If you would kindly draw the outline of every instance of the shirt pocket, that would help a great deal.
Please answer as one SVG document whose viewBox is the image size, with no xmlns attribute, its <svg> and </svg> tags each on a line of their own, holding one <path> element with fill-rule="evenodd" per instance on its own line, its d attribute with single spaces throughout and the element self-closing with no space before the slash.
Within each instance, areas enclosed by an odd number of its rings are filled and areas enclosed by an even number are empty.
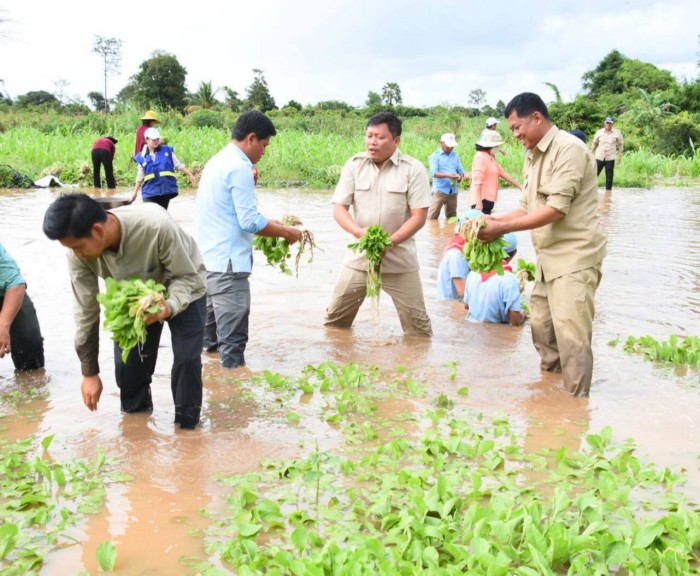
<svg viewBox="0 0 700 576">
<path fill-rule="evenodd" d="M 357 178 L 355 184 L 354 195 L 362 198 L 366 198 L 369 194 L 371 186 L 371 182 L 369 178 L 365 179 Z"/>
<path fill-rule="evenodd" d="M 395 177 L 387 180 L 385 186 L 386 196 L 386 208 L 393 212 L 404 212 L 407 210 L 408 202 L 408 181 L 406 177 Z"/>
</svg>

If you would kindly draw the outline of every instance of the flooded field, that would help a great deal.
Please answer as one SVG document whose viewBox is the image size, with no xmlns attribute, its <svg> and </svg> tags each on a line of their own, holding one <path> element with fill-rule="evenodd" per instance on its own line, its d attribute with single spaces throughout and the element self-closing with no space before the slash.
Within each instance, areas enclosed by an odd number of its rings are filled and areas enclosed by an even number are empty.
<svg viewBox="0 0 700 576">
<path fill-rule="evenodd" d="M 565 446 L 578 449 L 582 435 L 611 425 L 615 442 L 633 438 L 641 453 L 659 465 L 687 471 L 688 483 L 682 488 L 694 501 L 700 501 L 700 471 L 698 465 L 700 426 L 700 377 L 697 372 L 657 366 L 608 342 L 647 334 L 664 341 L 671 335 L 700 336 L 700 189 L 627 189 L 600 196 L 600 215 L 609 239 L 594 328 L 595 376 L 589 399 L 574 399 L 562 391 L 559 376 L 540 373 L 528 323 L 519 328 L 466 322 L 462 304 L 436 300 L 435 276 L 442 251 L 453 230 L 443 221 L 431 222 L 417 235 L 422 281 L 435 336 L 431 339 L 404 338 L 389 296 L 381 295 L 378 323 L 366 301 L 351 331 L 324 329 L 322 322 L 349 238 L 331 218 L 330 194 L 292 190 L 258 191 L 261 211 L 272 218 L 295 213 L 313 233 L 320 248 L 311 264 L 303 261 L 298 278 L 286 276 L 266 265 L 258 254 L 251 282 L 252 304 L 250 340 L 246 354 L 247 367 L 237 371 L 222 371 L 215 355 L 204 354 L 205 398 L 202 426 L 193 432 L 176 429 L 169 383 L 171 357 L 167 327 L 163 335 L 154 385 L 154 412 L 149 415 L 122 415 L 113 375 L 111 341 L 102 333 L 100 364 L 105 388 L 98 411 L 90 413 L 81 402 L 79 364 L 73 348 L 72 303 L 63 247 L 46 239 L 40 229 L 44 211 L 59 191 L 0 191 L 0 241 L 19 264 L 38 312 L 46 347 L 46 369 L 40 374 L 15 374 L 9 357 L 0 362 L 0 391 L 5 399 L 22 390 L 38 390 L 36 400 L 0 403 L 0 439 L 55 436 L 50 453 L 56 459 L 75 457 L 94 458 L 99 446 L 132 481 L 109 484 L 105 508 L 70 532 L 79 544 L 67 545 L 48 557 L 41 573 L 55 575 L 99 572 L 94 552 L 102 541 L 112 541 L 118 549 L 117 574 L 190 574 L 180 557 L 205 557 L 202 538 L 191 536 L 206 529 L 210 521 L 199 511 L 223 509 L 225 497 L 215 474 L 235 474 L 255 470 L 261 461 L 307 454 L 312 441 L 331 448 L 340 441 L 341 432 L 316 420 L 289 423 L 268 417 L 267 397 L 243 392 L 242 382 L 267 370 L 294 377 L 310 364 L 359 362 L 391 373 L 404 366 L 429 388 L 428 397 L 444 394 L 477 413 L 507 416 L 528 451 Z M 193 231 L 194 191 L 187 191 L 171 203 L 170 212 L 186 230 Z M 425 408 L 420 403 L 393 405 L 382 406 L 382 417 Z M 529 233 L 519 233 L 518 257 L 535 260 Z M 497 209 L 503 212 L 518 205 L 515 191 L 505 189 Z M 469 395 L 456 394 L 461 387 L 469 387 Z"/>
</svg>

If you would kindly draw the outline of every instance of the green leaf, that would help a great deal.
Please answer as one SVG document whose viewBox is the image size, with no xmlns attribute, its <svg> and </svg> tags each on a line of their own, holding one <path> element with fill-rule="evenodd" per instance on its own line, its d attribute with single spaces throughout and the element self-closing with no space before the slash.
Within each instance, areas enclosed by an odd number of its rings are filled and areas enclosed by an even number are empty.
<svg viewBox="0 0 700 576">
<path fill-rule="evenodd" d="M 0 527 L 0 559 L 4 558 L 16 547 L 16 540 L 19 530 L 15 524 L 7 522 Z"/>
<path fill-rule="evenodd" d="M 44 451 L 48 450 L 48 449 L 51 444 L 53 440 L 55 435 L 50 435 L 43 438 L 41 444 Z"/>
<path fill-rule="evenodd" d="M 100 566 L 103 571 L 112 571 L 114 568 L 116 563 L 117 553 L 116 548 L 112 542 L 108 541 L 103 541 L 98 547 L 96 553 L 97 560 Z"/>
</svg>

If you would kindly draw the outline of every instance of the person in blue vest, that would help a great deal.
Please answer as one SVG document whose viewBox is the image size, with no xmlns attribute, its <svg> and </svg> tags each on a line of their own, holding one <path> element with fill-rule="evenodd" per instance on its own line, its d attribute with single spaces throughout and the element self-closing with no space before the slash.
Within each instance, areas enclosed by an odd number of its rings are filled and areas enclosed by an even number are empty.
<svg viewBox="0 0 700 576">
<path fill-rule="evenodd" d="M 187 175 L 191 185 L 195 186 L 196 180 L 194 176 L 176 156 L 172 147 L 163 143 L 159 130 L 154 127 L 149 127 L 145 132 L 146 147 L 134 156 L 133 160 L 138 166 L 138 172 L 131 198 L 132 203 L 141 189 L 143 202 L 153 202 L 167 210 L 170 200 L 178 195 L 177 169 Z"/>
</svg>

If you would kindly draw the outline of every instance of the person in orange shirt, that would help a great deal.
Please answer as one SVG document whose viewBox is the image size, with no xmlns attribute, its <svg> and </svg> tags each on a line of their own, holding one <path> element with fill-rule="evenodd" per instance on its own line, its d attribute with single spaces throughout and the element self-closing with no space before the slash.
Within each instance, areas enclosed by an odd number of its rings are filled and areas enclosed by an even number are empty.
<svg viewBox="0 0 700 576">
<path fill-rule="evenodd" d="M 469 196 L 469 204 L 472 209 L 480 210 L 485 214 L 490 215 L 498 198 L 499 178 L 503 179 L 522 191 L 522 185 L 507 173 L 495 160 L 495 156 L 498 152 L 499 146 L 503 144 L 503 140 L 499 132 L 494 130 L 484 130 L 475 145 L 477 152 L 472 162 L 471 175 L 472 179 Z"/>
</svg>

